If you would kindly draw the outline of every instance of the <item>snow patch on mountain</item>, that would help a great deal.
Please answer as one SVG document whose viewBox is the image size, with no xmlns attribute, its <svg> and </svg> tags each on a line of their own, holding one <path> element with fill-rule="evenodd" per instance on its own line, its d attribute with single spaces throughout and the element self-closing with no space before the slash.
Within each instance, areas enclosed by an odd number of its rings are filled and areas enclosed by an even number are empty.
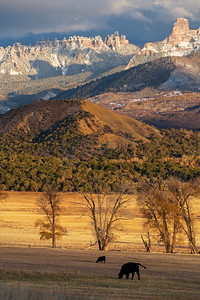
<svg viewBox="0 0 200 300">
<path fill-rule="evenodd" d="M 100 73 L 105 72 L 120 65 L 126 65 L 130 59 L 136 52 L 140 48 L 128 42 L 124 35 L 120 36 L 118 32 L 114 34 L 106 37 L 105 41 L 99 36 L 92 38 L 75 36 L 68 39 L 64 38 L 63 40 L 54 39 L 53 41 L 47 40 L 48 41 L 42 40 L 33 46 L 26 46 L 16 42 L 13 46 L 9 46 L 5 48 L 0 47 L 0 73 L 7 75 L 27 75 L 33 78 L 42 78 L 60 75 L 72 75 L 79 73 L 83 70 Z"/>
<path fill-rule="evenodd" d="M 54 97 L 57 95 L 51 91 L 47 91 L 49 92 L 43 97 L 43 100 L 49 100 L 49 99 Z"/>
</svg>

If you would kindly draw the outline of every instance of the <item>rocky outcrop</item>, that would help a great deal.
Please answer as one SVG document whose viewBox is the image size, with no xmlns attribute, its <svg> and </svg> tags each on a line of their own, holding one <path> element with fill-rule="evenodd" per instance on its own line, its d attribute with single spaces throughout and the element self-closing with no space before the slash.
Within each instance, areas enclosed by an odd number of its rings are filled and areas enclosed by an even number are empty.
<svg viewBox="0 0 200 300">
<path fill-rule="evenodd" d="M 5 48 L 0 47 L 0 75 L 27 75 L 36 78 L 42 78 L 60 75 L 72 75 L 86 71 L 99 72 L 105 72 L 120 65 L 126 65 L 131 57 L 136 51 L 138 47 L 130 43 L 123 34 L 121 37 L 117 31 L 114 34 L 106 37 L 105 41 L 102 40 L 101 36 L 91 37 L 72 36 L 67 39 L 60 40 L 56 39 L 52 41 L 48 40 L 42 40 L 33 46 L 27 46 L 17 43 L 12 46 L 9 46 Z"/>
<path fill-rule="evenodd" d="M 129 41 L 127 40 L 125 35 L 121 35 L 120 37 L 118 32 L 116 32 L 112 35 L 107 35 L 107 36 L 105 40 L 105 45 L 109 47 L 112 51 L 113 50 L 117 51 L 121 46 L 128 45 L 129 43 Z"/>
<path fill-rule="evenodd" d="M 102 40 L 101 36 L 95 36 L 94 38 L 88 37 L 83 37 L 75 36 L 71 37 L 67 40 L 68 39 L 65 39 L 61 42 L 67 47 L 73 47 L 71 48 L 79 47 L 77 48 L 85 47 L 87 48 L 99 50 L 106 47 L 106 46 L 110 49 L 114 51 L 118 52 L 119 48 L 129 44 L 129 41 L 127 40 L 125 34 L 120 36 L 118 32 L 115 32 L 114 34 L 106 36 L 105 41 Z"/>
<path fill-rule="evenodd" d="M 6 48 L 0 47 L 0 75 L 15 75 L 28 76 L 35 79 L 50 77 L 61 75 L 74 75 L 86 72 L 91 72 L 96 77 L 116 67 L 124 65 L 128 68 L 164 57 L 175 56 L 185 56 L 200 49 L 200 28 L 193 30 L 190 29 L 188 20 L 183 18 L 178 18 L 175 23 L 170 36 L 159 42 L 151 43 L 147 43 L 141 48 L 129 43 L 125 35 L 121 35 L 117 32 L 111 35 L 107 35 L 104 41 L 101 36 L 90 37 L 72 36 L 67 39 L 42 40 L 33 46 L 27 46 L 17 43 Z"/>
<path fill-rule="evenodd" d="M 188 20 L 183 18 L 178 18 L 175 23 L 170 36 L 162 41 L 154 43 L 146 43 L 143 48 L 138 50 L 137 52 L 130 61 L 127 68 L 129 68 L 145 62 L 157 59 L 162 57 L 173 56 L 184 56 L 189 54 L 200 49 L 200 27 L 196 30 L 190 30 Z"/>
<path fill-rule="evenodd" d="M 187 44 L 189 43 L 195 46 L 195 41 L 198 45 L 199 44 L 199 40 L 200 28 L 196 30 L 190 30 L 189 27 L 189 23 L 187 19 L 179 18 L 178 18 L 173 28 L 172 33 L 167 40 L 168 44 L 172 46 L 177 46 L 177 45 L 181 47 L 184 43 Z"/>
</svg>

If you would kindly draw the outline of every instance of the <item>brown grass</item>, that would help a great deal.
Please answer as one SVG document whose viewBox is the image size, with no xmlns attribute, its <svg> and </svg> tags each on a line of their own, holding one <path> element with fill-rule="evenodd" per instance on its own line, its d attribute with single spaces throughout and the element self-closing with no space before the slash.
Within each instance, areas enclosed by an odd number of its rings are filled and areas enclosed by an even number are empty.
<svg viewBox="0 0 200 300">
<path fill-rule="evenodd" d="M 7 192 L 7 198 L 4 202 L 0 204 L 0 244 L 5 246 L 8 245 L 12 245 L 38 247 L 50 247 L 51 243 L 50 241 L 40 241 L 38 231 L 34 226 L 35 221 L 42 216 L 39 213 L 36 204 L 36 200 L 42 196 L 42 193 L 26 192 Z M 68 234 L 56 243 L 58 247 L 66 248 L 87 249 L 94 240 L 91 222 L 88 216 L 79 203 L 83 197 L 77 193 L 62 193 L 64 210 L 61 219 L 61 225 L 67 228 Z M 141 239 L 141 234 L 146 235 L 146 228 L 143 227 L 144 221 L 141 216 L 138 209 L 134 196 L 127 205 L 124 214 L 128 212 L 128 218 L 119 224 L 118 228 L 116 231 L 116 240 L 110 245 L 108 249 L 113 250 L 122 250 L 145 251 Z M 200 248 L 200 228 L 199 224 L 200 214 L 200 203 L 199 199 L 194 199 L 192 203 L 197 220 L 196 222 L 197 242 Z M 178 242 L 177 251 L 185 252 L 188 253 L 187 242 L 186 238 L 183 236 Z M 163 247 L 159 245 L 155 246 L 156 240 L 156 236 L 155 233 L 152 237 L 153 246 L 152 247 L 152 251 L 163 252 Z"/>
<path fill-rule="evenodd" d="M 93 97 L 86 99 L 89 101 L 94 102 L 99 105 L 106 108 L 112 109 L 119 113 L 124 115 L 129 116 L 138 120 L 146 123 L 151 124 L 159 128 L 178 128 L 199 129 L 199 123 L 198 106 L 200 102 L 200 97 L 198 92 L 185 92 L 180 95 L 173 95 L 169 92 L 165 91 L 154 90 L 151 88 L 146 88 L 142 90 L 137 92 L 130 92 L 106 93 Z M 134 101 L 139 99 L 142 101 Z"/>
<path fill-rule="evenodd" d="M 89 102 L 85 102 L 83 105 L 83 109 L 90 112 L 91 113 L 97 118 L 106 124 L 108 124 L 112 128 L 116 130 L 121 130 L 125 132 L 132 133 L 135 137 L 137 139 L 145 140 L 152 134 L 156 134 L 157 136 L 161 136 L 158 130 L 140 122 L 134 119 L 124 115 L 120 115 L 115 112 L 111 111 L 111 110 Z"/>
<path fill-rule="evenodd" d="M 119 252 L 115 251 L 106 251 L 107 260 L 105 264 L 95 264 L 96 259 L 99 255 L 99 251 L 90 250 L 88 251 L 59 249 L 17 248 L 12 247 L 8 248 L 4 247 L 0 249 L 1 260 L 0 263 L 0 298 L 5 300 L 10 299 L 20 300 L 27 299 L 31 300 L 36 299 L 52 299 L 56 300 L 69 299 L 173 299 L 199 299 L 200 287 L 199 281 L 200 273 L 199 265 L 200 263 L 200 255 L 172 254 L 139 253 L 124 251 Z M 147 269 L 140 268 L 141 280 L 139 281 L 135 277 L 134 280 L 118 279 L 118 274 L 122 264 L 129 261 L 139 262 L 147 267 Z"/>
</svg>

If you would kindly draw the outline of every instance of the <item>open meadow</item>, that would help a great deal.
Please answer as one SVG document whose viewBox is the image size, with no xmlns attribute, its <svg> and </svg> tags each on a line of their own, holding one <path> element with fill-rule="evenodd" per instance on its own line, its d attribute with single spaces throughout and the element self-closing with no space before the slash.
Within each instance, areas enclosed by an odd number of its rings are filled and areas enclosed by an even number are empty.
<svg viewBox="0 0 200 300">
<path fill-rule="evenodd" d="M 25 192 L 7 192 L 7 199 L 0 203 L 0 245 L 5 246 L 45 247 L 51 247 L 51 241 L 40 241 L 38 229 L 34 226 L 36 219 L 44 217 L 39 214 L 36 200 L 42 197 L 43 193 Z M 83 200 L 82 196 L 77 193 L 63 193 L 61 194 L 63 201 L 63 212 L 60 219 L 60 224 L 68 230 L 67 234 L 61 240 L 57 241 L 57 247 L 68 249 L 88 249 L 91 243 L 95 241 L 90 220 L 87 213 L 80 204 Z M 141 238 L 141 233 L 146 238 L 146 229 L 144 226 L 144 219 L 142 218 L 136 203 L 135 197 L 133 196 L 122 212 L 125 219 L 120 224 L 115 232 L 116 238 L 114 242 L 108 246 L 108 250 L 145 251 Z M 195 225 L 197 246 L 200 250 L 200 199 L 192 199 L 192 205 L 196 220 Z M 183 235 L 177 242 L 177 247 L 174 251 L 189 253 L 187 239 Z M 162 252 L 165 250 L 161 245 L 157 244 L 156 235 L 152 233 L 152 252 Z M 96 245 L 93 249 L 97 249 Z"/>
<path fill-rule="evenodd" d="M 96 263 L 96 259 L 101 254 L 96 250 L 83 250 L 35 248 L 13 247 L 0 247 L 0 299 L 9 300 L 7 299 L 23 300 L 27 299 L 31 300 L 36 299 L 60 300 L 67 299 L 200 299 L 200 255 L 151 253 L 142 253 L 126 251 L 107 251 L 102 253 L 106 255 L 106 263 Z M 129 261 L 139 262 L 147 267 L 146 270 L 140 267 L 141 280 L 139 281 L 135 275 L 134 280 L 118 279 L 118 275 L 121 265 Z"/>
</svg>

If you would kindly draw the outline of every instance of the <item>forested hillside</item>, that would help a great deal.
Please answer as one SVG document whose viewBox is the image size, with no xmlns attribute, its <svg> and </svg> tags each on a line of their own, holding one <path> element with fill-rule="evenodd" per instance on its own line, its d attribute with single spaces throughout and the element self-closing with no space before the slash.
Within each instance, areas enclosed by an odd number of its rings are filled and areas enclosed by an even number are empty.
<svg viewBox="0 0 200 300">
<path fill-rule="evenodd" d="M 171 58 L 167 57 L 169 58 L 164 58 L 151 62 L 146 63 L 129 69 L 124 71 L 107 76 L 78 87 L 74 89 L 70 89 L 66 91 L 62 92 L 56 96 L 56 99 L 81 99 L 91 97 L 102 93 L 111 92 L 117 92 L 121 91 L 128 92 L 134 92 L 142 89 L 146 87 L 158 87 L 169 79 L 170 74 L 176 69 L 176 61 L 179 58 Z"/>
<path fill-rule="evenodd" d="M 0 161 L 0 184 L 2 189 L 9 190 L 44 191 L 50 183 L 57 185 L 61 191 L 78 191 L 83 184 L 86 189 L 90 183 L 91 179 L 97 177 L 114 191 L 119 182 L 124 178 L 133 182 L 138 181 L 140 177 L 161 177 L 165 178 L 175 175 L 187 180 L 200 175 L 200 131 L 195 132 L 184 130 L 159 130 L 128 117 L 120 115 L 91 103 L 82 101 L 65 101 L 40 101 L 8 112 L 0 117 Z"/>
</svg>

